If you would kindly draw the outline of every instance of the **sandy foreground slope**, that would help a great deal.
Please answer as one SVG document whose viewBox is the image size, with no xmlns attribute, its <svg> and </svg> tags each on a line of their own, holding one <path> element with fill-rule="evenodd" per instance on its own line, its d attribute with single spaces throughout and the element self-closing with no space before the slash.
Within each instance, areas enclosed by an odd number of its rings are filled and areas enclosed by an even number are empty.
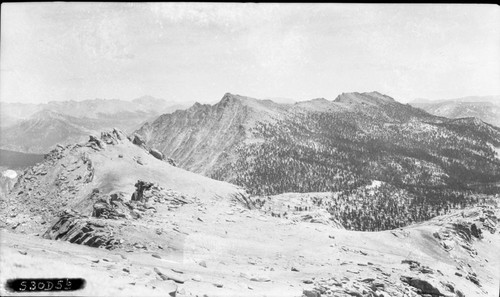
<svg viewBox="0 0 500 297">
<path fill-rule="evenodd" d="M 419 224 L 396 230 L 379 232 L 356 232 L 337 228 L 333 225 L 300 221 L 300 215 L 291 215 L 292 219 L 273 217 L 257 209 L 250 209 L 243 190 L 237 186 L 209 179 L 173 166 L 152 156 L 145 148 L 134 144 L 121 133 L 115 131 L 101 135 L 101 145 L 95 139 L 86 144 L 58 148 L 45 162 L 26 171 L 0 209 L 0 295 L 20 295 L 5 290 L 6 280 L 16 278 L 84 278 L 88 283 L 82 291 L 57 293 L 29 293 L 29 295 L 86 296 L 315 296 L 499 296 L 500 238 L 497 226 L 500 216 L 499 207 L 486 206 L 463 210 Z M 57 225 L 58 213 L 67 208 L 79 211 L 82 217 L 76 220 L 106 226 L 107 234 L 121 243 L 110 249 L 98 248 L 45 238 L 49 229 Z M 96 217 L 92 211 L 99 203 L 93 189 L 99 189 L 98 197 L 105 198 L 117 193 L 128 200 L 135 191 L 134 185 L 139 179 L 159 185 L 158 197 L 150 198 L 148 203 L 130 204 L 125 217 L 112 218 Z M 120 206 L 126 205 L 130 201 L 121 201 Z M 174 204 L 180 199 L 186 202 Z"/>
<path fill-rule="evenodd" d="M 460 215 L 439 217 L 430 222 L 394 231 L 376 232 L 359 232 L 336 229 L 326 225 L 285 220 L 261 215 L 258 210 L 249 211 L 237 204 L 225 201 L 215 201 L 200 208 L 197 204 L 182 206 L 171 217 L 155 217 L 151 225 L 178 226 L 177 231 L 169 231 L 148 239 L 153 242 L 158 242 L 170 233 L 173 247 L 109 251 L 69 243 L 44 239 L 36 236 L 17 234 L 1 230 L 1 295 L 9 295 L 3 286 L 7 279 L 19 277 L 82 277 L 88 281 L 84 290 L 63 294 L 110 296 L 108 295 L 135 296 L 163 295 L 174 291 L 180 296 L 300 296 L 304 293 L 313 294 L 315 288 L 325 287 L 324 296 L 368 296 L 372 291 L 378 296 L 416 296 L 416 289 L 401 280 L 401 276 L 415 277 L 433 284 L 446 296 L 498 296 L 499 262 L 498 252 L 500 245 L 498 233 L 483 232 L 483 240 L 473 239 L 473 248 L 478 252 L 474 257 L 457 244 L 451 251 L 445 251 L 433 234 L 451 222 L 464 218 Z M 429 266 L 431 273 L 412 269 L 403 260 L 419 261 L 421 267 Z M 472 271 L 480 281 L 481 288 L 465 277 Z M 154 269 L 181 282 L 163 280 Z M 454 293 L 448 290 L 439 281 L 452 285 Z M 477 219 L 476 209 L 463 212 L 474 215 Z M 139 230 L 141 225 L 131 225 Z"/>
</svg>

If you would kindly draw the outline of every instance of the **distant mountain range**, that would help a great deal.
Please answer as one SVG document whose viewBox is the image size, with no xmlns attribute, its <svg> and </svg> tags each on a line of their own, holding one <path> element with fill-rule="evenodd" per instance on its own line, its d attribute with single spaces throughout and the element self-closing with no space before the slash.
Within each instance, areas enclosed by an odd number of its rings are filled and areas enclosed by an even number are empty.
<svg viewBox="0 0 500 297">
<path fill-rule="evenodd" d="M 453 119 L 432 115 L 425 111 L 399 102 L 388 96 L 375 92 L 365 93 L 343 93 L 334 100 L 321 98 L 290 104 L 279 104 L 269 100 L 262 100 L 226 93 L 218 104 L 210 105 L 197 103 L 187 110 L 179 110 L 171 114 L 164 114 L 154 121 L 146 124 L 136 131 L 150 146 L 160 150 L 166 155 L 175 159 L 178 165 L 184 168 L 210 177 L 244 186 L 254 194 L 270 195 L 288 192 L 312 192 L 347 191 L 376 180 L 382 181 L 411 191 L 423 199 L 434 197 L 428 191 L 438 191 L 435 197 L 444 197 L 443 191 L 479 189 L 485 191 L 497 190 L 500 183 L 500 159 L 495 149 L 500 147 L 500 129 L 473 118 Z"/>
<path fill-rule="evenodd" d="M 30 153 L 46 153 L 58 143 L 64 144 L 82 141 L 92 133 L 98 133 L 102 130 L 117 128 L 130 132 L 138 128 L 145 122 L 154 119 L 161 114 L 171 112 L 177 109 L 186 108 L 183 105 L 149 96 L 146 96 L 129 101 L 113 99 L 109 100 L 101 99 L 78 101 L 51 102 L 42 104 L 0 103 L 0 119 L 1 148 L 14 151 Z"/>
<path fill-rule="evenodd" d="M 452 118 L 456 118 L 475 117 L 495 126 L 500 127 L 500 96 L 471 96 L 461 98 L 453 99 L 430 101 L 431 100 L 420 99 L 410 102 L 411 105 L 423 109 L 432 114 Z"/>
</svg>

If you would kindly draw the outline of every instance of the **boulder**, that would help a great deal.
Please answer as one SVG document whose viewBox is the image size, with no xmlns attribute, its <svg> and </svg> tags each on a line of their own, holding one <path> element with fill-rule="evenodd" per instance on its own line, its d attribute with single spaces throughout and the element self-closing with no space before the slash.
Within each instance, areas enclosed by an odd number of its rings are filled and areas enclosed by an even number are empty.
<svg viewBox="0 0 500 297">
<path fill-rule="evenodd" d="M 345 293 L 351 296 L 359 297 L 363 297 L 364 296 L 360 293 L 356 291 L 352 290 L 346 290 Z"/>
<path fill-rule="evenodd" d="M 118 140 L 122 140 L 126 138 L 125 134 L 121 131 L 115 128 L 114 127 L 112 133 Z"/>
<path fill-rule="evenodd" d="M 126 218 L 130 218 L 130 213 L 128 207 L 124 203 L 122 198 L 123 194 L 121 193 L 114 193 L 109 196 L 103 195 L 99 196 L 99 193 L 92 193 L 90 199 L 96 200 L 93 206 L 92 216 L 97 218 L 112 219 Z"/>
<path fill-rule="evenodd" d="M 153 185 L 153 183 L 142 181 L 143 180 L 138 180 L 136 184 L 135 183 L 136 190 L 132 195 L 131 200 L 134 201 L 143 201 L 144 199 L 144 191 L 151 189 L 151 188 Z"/>
<path fill-rule="evenodd" d="M 481 229 L 477 228 L 476 224 L 472 224 L 471 227 L 471 232 L 472 236 L 477 237 L 475 238 L 481 239 L 482 237 L 482 233 Z"/>
<path fill-rule="evenodd" d="M 303 290 L 303 296 L 308 297 L 320 297 L 320 293 L 314 290 Z"/>
<path fill-rule="evenodd" d="M 402 276 L 401 276 L 400 280 L 419 290 L 420 290 L 421 294 L 427 294 L 441 296 L 446 295 L 446 290 L 444 286 L 443 286 L 435 280 L 433 279 L 425 279 L 416 277 Z"/>
<path fill-rule="evenodd" d="M 177 274 L 171 273 L 167 271 L 167 272 L 160 271 L 159 269 L 155 267 L 154 270 L 163 280 L 171 280 L 177 283 L 182 283 L 186 282 L 186 279 L 183 277 Z"/>
<path fill-rule="evenodd" d="M 270 282 L 270 279 L 269 278 L 261 277 L 254 277 L 250 278 L 250 281 L 259 282 Z"/>
<path fill-rule="evenodd" d="M 132 141 L 133 144 L 140 146 L 144 146 L 145 145 L 145 141 L 139 136 L 140 135 L 134 134 Z"/>
<path fill-rule="evenodd" d="M 414 260 L 406 259 L 404 260 L 402 260 L 401 263 L 404 264 L 409 264 L 411 266 L 420 266 L 420 262 Z"/>
<path fill-rule="evenodd" d="M 156 158 L 160 160 L 163 160 L 164 158 L 164 154 L 161 152 L 157 150 L 152 148 L 153 149 L 150 149 L 149 153 Z"/>
<path fill-rule="evenodd" d="M 113 230 L 107 225 L 102 225 L 102 228 L 92 220 L 73 213 L 65 212 L 42 236 L 43 238 L 55 240 L 62 240 L 93 247 L 104 247 L 108 249 L 114 248 L 120 243 L 113 238 Z"/>
<path fill-rule="evenodd" d="M 96 137 L 92 135 L 89 136 L 89 140 L 88 142 L 91 147 L 97 150 L 100 150 L 104 148 L 104 145 L 102 141 Z"/>
<path fill-rule="evenodd" d="M 466 277 L 466 279 L 472 282 L 478 286 L 481 286 L 479 280 L 475 274 L 476 273 L 469 273 Z"/>
<path fill-rule="evenodd" d="M 427 274 L 433 274 L 434 272 L 434 270 L 427 266 L 423 266 L 418 270 L 422 273 Z"/>
<path fill-rule="evenodd" d="M 454 249 L 454 245 L 455 245 L 454 241 L 450 240 L 442 240 L 444 241 L 440 242 L 441 246 L 447 251 L 449 251 L 453 249 Z"/>
<path fill-rule="evenodd" d="M 118 143 L 118 139 L 114 135 L 113 133 L 105 132 L 101 132 L 101 140 L 105 143 L 109 145 L 114 145 Z"/>
<path fill-rule="evenodd" d="M 165 160 L 171 165 L 175 167 L 177 167 L 177 166 L 174 160 L 170 158 L 166 158 Z"/>
</svg>

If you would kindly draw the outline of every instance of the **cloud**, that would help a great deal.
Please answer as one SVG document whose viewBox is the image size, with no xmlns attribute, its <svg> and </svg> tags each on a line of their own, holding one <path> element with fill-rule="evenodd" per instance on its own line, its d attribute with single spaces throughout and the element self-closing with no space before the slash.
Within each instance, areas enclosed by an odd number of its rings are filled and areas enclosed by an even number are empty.
<svg viewBox="0 0 500 297">
<path fill-rule="evenodd" d="M 284 14 L 288 11 L 285 6 L 274 4 L 254 4 L 250 3 L 240 4 L 233 3 L 229 4 L 217 3 L 149 3 L 148 7 L 155 17 L 157 22 L 161 22 L 179 24 L 191 26 L 208 27 L 213 26 L 222 29 L 233 31 L 243 29 L 247 27 L 253 23 L 258 24 L 263 21 L 269 21 Z"/>
<path fill-rule="evenodd" d="M 229 89 L 240 94 L 267 97 L 320 97 L 347 91 L 381 90 L 395 97 L 408 96 L 433 98 L 500 93 L 500 10 L 497 6 L 424 5 L 274 4 L 234 3 L 15 3 L 2 6 L 2 29 L 1 100 L 33 101 L 74 99 L 79 100 L 95 97 L 129 98 L 143 96 L 143 92 L 166 98 L 206 100 L 217 99 Z"/>
</svg>

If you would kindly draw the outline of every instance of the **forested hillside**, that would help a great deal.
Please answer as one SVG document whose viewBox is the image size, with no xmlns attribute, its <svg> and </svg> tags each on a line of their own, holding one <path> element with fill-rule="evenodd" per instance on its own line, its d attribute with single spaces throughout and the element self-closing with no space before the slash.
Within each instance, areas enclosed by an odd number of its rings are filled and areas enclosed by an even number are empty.
<svg viewBox="0 0 500 297">
<path fill-rule="evenodd" d="M 500 180 L 500 159 L 494 149 L 500 147 L 500 129 L 476 119 L 449 119 L 431 115 L 420 109 L 399 103 L 388 96 L 374 92 L 342 94 L 332 101 L 317 99 L 292 105 L 288 104 L 280 105 L 240 96 L 226 94 L 222 101 L 216 105 L 193 106 L 189 114 L 196 114 L 196 121 L 186 119 L 184 114 L 180 112 L 170 115 L 165 115 L 137 132 L 147 138 L 148 144 L 158 148 L 175 159 L 181 167 L 203 173 L 213 178 L 244 186 L 254 195 L 272 195 L 289 192 L 336 192 L 349 193 L 363 188 L 375 179 L 388 184 L 392 190 L 381 191 L 387 196 L 400 191 L 405 191 L 405 196 L 414 202 L 393 202 L 409 205 L 437 203 L 436 209 L 422 211 L 434 215 L 451 203 L 470 203 L 472 193 L 498 193 Z M 184 143 L 191 154 L 177 155 Z M 195 167 L 191 156 L 199 156 Z M 177 144 L 174 150 L 170 145 L 175 140 Z M 210 129 L 217 124 L 217 130 Z M 202 158 L 211 155 L 210 160 Z"/>
</svg>

